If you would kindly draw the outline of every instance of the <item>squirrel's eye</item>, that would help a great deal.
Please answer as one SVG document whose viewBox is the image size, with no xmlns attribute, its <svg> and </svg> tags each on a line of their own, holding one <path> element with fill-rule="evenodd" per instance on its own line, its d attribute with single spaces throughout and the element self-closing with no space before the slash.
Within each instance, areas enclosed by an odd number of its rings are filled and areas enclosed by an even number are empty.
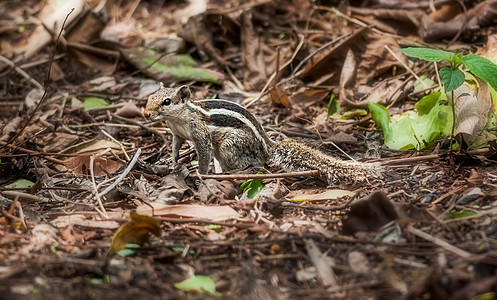
<svg viewBox="0 0 497 300">
<path fill-rule="evenodd" d="M 169 98 L 165 98 L 163 101 L 162 105 L 167 106 L 171 104 L 171 99 Z"/>
</svg>

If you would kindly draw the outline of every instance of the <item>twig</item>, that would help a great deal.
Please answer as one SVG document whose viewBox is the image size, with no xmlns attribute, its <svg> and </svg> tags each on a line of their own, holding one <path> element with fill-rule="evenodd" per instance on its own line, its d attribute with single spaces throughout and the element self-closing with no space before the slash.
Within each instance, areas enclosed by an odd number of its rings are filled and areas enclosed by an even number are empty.
<svg viewBox="0 0 497 300">
<path fill-rule="evenodd" d="M 423 231 L 422 231 L 411 226 L 407 228 L 407 231 L 432 243 L 438 246 L 443 248 L 448 251 L 451 252 L 456 255 L 469 260 L 473 260 L 475 259 L 477 255 L 473 255 L 472 253 L 468 252 L 450 244 L 450 243 L 431 235 Z"/>
<path fill-rule="evenodd" d="M 1 150 L 7 145 L 13 142 L 24 130 L 32 120 L 36 114 L 37 111 L 46 98 L 49 86 L 50 74 L 55 55 L 55 52 L 61 36 L 67 20 L 69 16 L 74 10 L 74 8 L 73 7 L 69 13 L 66 16 L 60 30 L 56 40 L 54 48 L 51 54 L 49 65 L 45 82 L 44 83 L 44 92 L 38 103 L 35 108 L 28 120 L 20 130 L 5 144 L 0 147 Z"/>
<path fill-rule="evenodd" d="M 392 34 L 385 32 L 384 32 L 365 23 L 355 18 L 350 17 L 346 15 L 334 7 L 318 6 L 315 8 L 322 10 L 324 10 L 332 12 L 348 21 L 353 23 L 362 27 L 366 27 L 371 28 L 371 30 L 375 33 L 382 35 L 390 36 L 394 37 L 398 37 L 398 35 Z"/>
<path fill-rule="evenodd" d="M 415 162 L 427 160 L 431 160 L 441 158 L 446 154 L 443 153 L 441 154 L 434 154 L 430 155 L 420 156 L 411 157 L 394 159 L 388 158 L 388 160 L 379 160 L 380 164 L 382 165 L 399 164 L 411 162 Z M 479 149 L 471 150 L 467 151 L 467 154 L 472 155 L 484 155 L 484 154 L 489 152 L 489 148 L 482 148 L 484 149 Z"/>
<path fill-rule="evenodd" d="M 463 9 L 464 19 L 463 23 L 459 29 L 457 33 L 453 38 L 448 44 L 448 46 L 450 46 L 455 43 L 456 40 L 459 39 L 459 38 L 466 27 L 467 25 L 468 19 L 467 10 L 466 6 L 462 0 L 457 0 L 457 1 Z"/>
<path fill-rule="evenodd" d="M 123 122 L 125 122 L 138 126 L 143 129 L 155 134 L 156 134 L 163 140 L 166 145 L 168 142 L 164 134 L 163 134 L 157 130 L 149 127 L 137 121 L 119 116 L 114 113 L 111 113 L 111 116 Z"/>
<path fill-rule="evenodd" d="M 29 200 L 33 200 L 40 203 L 45 203 L 50 202 L 50 199 L 27 193 L 16 191 L 1 191 L 0 194 L 10 196 L 18 196 L 21 198 L 27 199 Z"/>
<path fill-rule="evenodd" d="M 141 148 L 138 148 L 129 164 L 122 174 L 117 178 L 115 182 L 114 182 L 103 191 L 98 194 L 99 198 L 104 196 L 110 191 L 116 187 L 127 175 L 129 173 L 136 163 L 141 154 Z"/>
<path fill-rule="evenodd" d="M 387 45 L 384 46 L 397 61 L 402 64 L 403 67 L 410 73 L 419 81 L 420 81 L 426 89 L 429 86 L 416 74 L 415 74 L 411 68 L 397 56 L 397 54 Z"/>
<path fill-rule="evenodd" d="M 253 104 L 259 100 L 264 94 L 267 90 L 268 88 L 276 78 L 278 73 L 279 74 L 284 70 L 291 64 L 302 47 L 304 43 L 304 36 L 302 35 L 301 34 L 299 43 L 296 48 L 293 52 L 292 55 L 288 61 L 280 68 L 276 70 L 275 71 L 268 80 L 263 88 L 260 93 L 259 96 L 250 101 L 246 106 L 247 107 L 251 106 Z"/>
<path fill-rule="evenodd" d="M 203 179 L 209 179 L 230 180 L 235 180 L 240 179 L 238 180 L 257 179 L 270 179 L 281 178 L 298 177 L 319 176 L 319 170 L 311 170 L 309 171 L 291 172 L 287 173 L 271 174 L 245 174 L 247 173 L 241 174 L 198 174 Z M 197 177 L 197 174 L 190 174 L 189 177 Z"/>
<path fill-rule="evenodd" d="M 330 207 L 323 207 L 309 206 L 305 206 L 301 204 L 295 204 L 294 201 L 285 200 L 283 201 L 287 203 L 282 205 L 285 207 L 292 207 L 310 210 L 332 211 L 341 210 L 342 210 L 346 208 L 359 196 L 362 191 L 363 190 L 359 190 L 349 199 L 344 203 L 339 205 L 335 205 Z"/>
<path fill-rule="evenodd" d="M 0 56 L 0 61 L 6 64 L 11 67 L 19 74 L 23 77 L 29 80 L 35 87 L 39 89 L 43 89 L 43 86 L 37 81 L 22 69 L 19 67 L 14 64 L 16 63 L 14 63 L 5 57 L 1 55 Z"/>
<path fill-rule="evenodd" d="M 94 171 L 94 155 L 90 156 L 90 173 L 94 190 L 94 193 L 98 204 L 100 208 L 95 207 L 95 209 L 100 216 L 104 219 L 109 219 L 109 217 L 101 200 L 101 197 L 99 196 L 95 180 Z"/>
<path fill-rule="evenodd" d="M 130 161 L 130 158 L 125 149 L 122 143 L 120 142 L 108 133 L 105 130 L 101 129 L 101 132 L 110 139 L 119 145 L 126 159 L 126 161 Z"/>
</svg>

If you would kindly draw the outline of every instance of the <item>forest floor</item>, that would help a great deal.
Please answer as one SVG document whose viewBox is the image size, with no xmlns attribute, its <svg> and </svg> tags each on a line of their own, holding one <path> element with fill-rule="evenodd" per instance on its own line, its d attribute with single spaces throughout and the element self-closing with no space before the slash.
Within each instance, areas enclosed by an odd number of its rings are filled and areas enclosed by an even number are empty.
<svg viewBox="0 0 497 300">
<path fill-rule="evenodd" d="M 494 58 L 497 1 L 404 1 L 358 0 L 354 1 L 266 0 L 82 1 L 1 1 L 0 6 L 0 249 L 0 299 L 267 299 L 497 299 L 497 160 L 497 143 L 490 138 L 480 147 L 462 147 L 449 151 L 451 136 L 441 132 L 429 140 L 397 133 L 400 140 L 417 138 L 417 145 L 396 151 L 370 115 L 368 102 L 386 106 L 390 115 L 419 111 L 418 100 L 440 89 L 436 65 L 404 56 L 394 50 L 407 47 L 430 47 L 458 53 L 476 53 L 489 59 Z M 196 99 L 219 98 L 241 103 L 254 114 L 272 139 L 295 138 L 339 159 L 376 163 L 382 174 L 362 182 L 329 184 L 305 172 L 283 178 L 275 167 L 241 169 L 228 178 L 217 175 L 199 178 L 193 144 L 183 144 L 180 168 L 171 169 L 171 132 L 164 123 L 146 118 L 143 113 L 148 96 L 159 88 L 159 82 L 172 86 L 189 85 Z M 240 186 L 260 170 L 274 177 L 249 181 L 253 189 L 244 192 Z M 495 115 L 495 99 L 485 113 Z M 484 128 L 488 138 L 496 129 Z"/>
</svg>

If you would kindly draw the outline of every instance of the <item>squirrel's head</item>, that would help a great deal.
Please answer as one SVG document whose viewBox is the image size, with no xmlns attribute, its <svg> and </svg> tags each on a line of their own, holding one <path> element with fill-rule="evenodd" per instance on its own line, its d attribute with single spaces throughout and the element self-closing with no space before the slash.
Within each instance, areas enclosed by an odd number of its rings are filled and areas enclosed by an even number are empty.
<svg viewBox="0 0 497 300">
<path fill-rule="evenodd" d="M 182 86 L 176 89 L 172 88 L 165 88 L 161 85 L 160 89 L 151 95 L 149 96 L 144 113 L 148 117 L 156 118 L 172 116 L 176 115 L 178 111 L 183 110 L 187 102 L 190 101 L 191 96 L 191 92 L 188 86 Z"/>
</svg>

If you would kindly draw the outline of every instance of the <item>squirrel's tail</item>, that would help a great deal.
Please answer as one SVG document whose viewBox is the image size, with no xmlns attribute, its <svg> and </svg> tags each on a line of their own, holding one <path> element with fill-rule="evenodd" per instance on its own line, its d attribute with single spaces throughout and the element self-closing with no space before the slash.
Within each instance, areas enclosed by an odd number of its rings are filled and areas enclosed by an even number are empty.
<svg viewBox="0 0 497 300">
<path fill-rule="evenodd" d="M 272 153 L 271 162 L 281 168 L 295 171 L 314 170 L 320 171 L 321 176 L 328 181 L 329 184 L 346 183 L 366 181 L 370 178 L 381 177 L 381 168 L 378 164 L 372 163 L 364 163 L 353 161 L 344 161 L 334 157 L 325 154 L 318 150 L 297 141 L 289 139 L 286 139 L 272 145 Z"/>
</svg>

